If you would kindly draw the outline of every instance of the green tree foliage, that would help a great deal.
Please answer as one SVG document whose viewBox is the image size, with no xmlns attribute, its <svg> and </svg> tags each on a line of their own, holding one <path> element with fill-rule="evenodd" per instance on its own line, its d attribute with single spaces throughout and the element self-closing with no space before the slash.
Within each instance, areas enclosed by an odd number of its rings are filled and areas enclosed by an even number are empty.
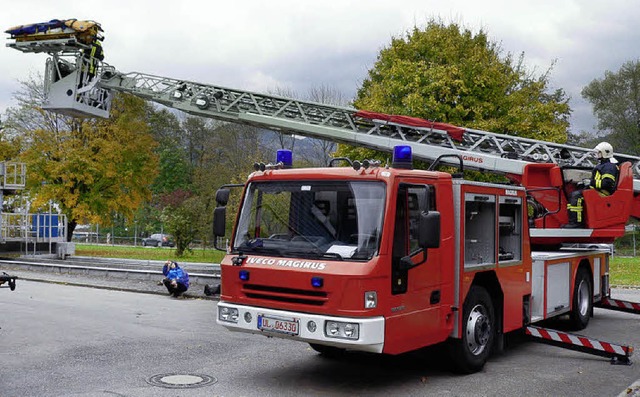
<svg viewBox="0 0 640 397">
<path fill-rule="evenodd" d="M 200 201 L 193 197 L 190 192 L 182 190 L 176 190 L 170 194 L 163 196 L 164 206 L 162 213 L 162 221 L 168 231 L 172 234 L 176 244 L 176 256 L 181 257 L 187 252 L 191 252 L 190 245 L 198 235 L 198 220 L 202 215 L 202 210 L 200 207 Z"/>
<path fill-rule="evenodd" d="M 498 43 L 492 42 L 484 31 L 474 33 L 454 23 L 447 25 L 432 19 L 424 29 L 415 28 L 402 37 L 393 38 L 389 46 L 381 50 L 373 68 L 369 72 L 357 94 L 354 104 L 357 108 L 392 114 L 406 115 L 499 133 L 563 143 L 566 139 L 570 110 L 567 98 L 563 90 L 549 91 L 549 70 L 538 77 L 526 70 L 523 55 L 515 59 L 511 54 L 504 55 Z M 352 150 L 341 145 L 338 155 L 356 158 L 372 158 L 372 151 Z M 388 154 L 374 156 L 384 160 Z"/>
<path fill-rule="evenodd" d="M 147 106 L 145 101 L 129 95 L 117 94 L 114 98 L 109 120 L 90 120 L 82 122 L 75 120 L 70 130 L 39 129 L 28 131 L 29 145 L 21 156 L 28 166 L 28 186 L 33 197 L 33 205 L 39 206 L 53 199 L 69 219 L 69 239 L 76 224 L 85 221 L 109 225 L 115 213 L 132 220 L 134 213 L 144 201 L 150 198 L 150 183 L 157 173 L 157 158 L 153 151 L 156 144 L 149 133 L 146 118 Z"/>
<path fill-rule="evenodd" d="M 175 114 L 165 109 L 157 110 L 151 107 L 148 116 L 150 127 L 150 131 L 155 140 L 158 144 L 155 151 L 159 159 L 159 173 L 152 186 L 152 190 L 154 194 L 159 195 L 166 194 L 178 189 L 189 190 L 191 183 L 191 168 L 189 164 L 186 150 L 182 142 L 183 130 L 180 122 Z"/>
<path fill-rule="evenodd" d="M 166 194 L 179 189 L 189 189 L 191 185 L 191 168 L 187 162 L 186 153 L 183 147 L 177 145 L 173 146 L 164 145 L 157 153 L 159 157 L 159 174 L 153 185 L 153 192 L 159 194 Z"/>
<path fill-rule="evenodd" d="M 582 96 L 592 104 L 594 113 L 598 120 L 599 135 L 603 136 L 616 148 L 621 148 L 623 152 L 627 154 L 640 155 L 640 60 L 626 62 L 617 72 L 606 71 L 604 77 L 600 79 L 595 79 L 582 89 Z"/>
</svg>

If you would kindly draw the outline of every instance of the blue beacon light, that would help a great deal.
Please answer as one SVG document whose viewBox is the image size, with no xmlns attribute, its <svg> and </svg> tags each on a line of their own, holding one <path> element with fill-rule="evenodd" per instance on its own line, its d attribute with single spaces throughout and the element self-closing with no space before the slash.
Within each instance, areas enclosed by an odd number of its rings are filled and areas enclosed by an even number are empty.
<svg viewBox="0 0 640 397">
<path fill-rule="evenodd" d="M 282 149 L 277 151 L 276 162 L 276 164 L 281 162 L 283 164 L 284 168 L 292 168 L 292 152 L 289 150 Z"/>
<path fill-rule="evenodd" d="M 412 169 L 412 151 L 410 146 L 400 145 L 398 146 L 394 146 L 392 165 L 393 168 Z"/>
<path fill-rule="evenodd" d="M 239 276 L 240 280 L 244 281 L 248 281 L 250 277 L 248 276 L 250 275 L 249 271 L 246 270 L 242 270 L 239 272 Z"/>
</svg>

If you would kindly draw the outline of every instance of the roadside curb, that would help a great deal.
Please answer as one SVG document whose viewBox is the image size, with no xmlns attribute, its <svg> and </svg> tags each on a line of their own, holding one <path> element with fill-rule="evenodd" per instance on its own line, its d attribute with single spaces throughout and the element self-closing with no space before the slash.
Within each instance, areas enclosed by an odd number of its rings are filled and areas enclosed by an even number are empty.
<svg viewBox="0 0 640 397">
<path fill-rule="evenodd" d="M 153 269 L 139 269 L 98 266 L 84 266 L 56 263 L 40 263 L 36 262 L 11 260 L 12 261 L 0 261 L 0 271 L 5 271 L 17 277 L 18 289 L 20 280 L 99 289 L 169 296 L 164 286 L 158 284 L 163 276 L 161 271 Z M 205 295 L 205 286 L 214 287 L 219 284 L 220 277 L 215 274 L 190 273 L 191 284 L 189 290 L 182 295 L 184 298 L 191 299 L 217 300 L 216 296 Z"/>
<path fill-rule="evenodd" d="M 97 285 L 92 283 L 73 282 L 62 280 L 54 280 L 30 277 L 18 276 L 17 280 L 44 283 L 63 285 L 69 286 L 89 288 L 105 290 L 110 290 L 122 292 L 143 293 L 143 294 L 156 295 L 169 296 L 166 291 L 154 291 L 118 286 Z M 187 292 L 182 295 L 185 299 L 196 299 L 218 301 L 220 297 L 216 296 L 197 295 L 192 293 Z"/>
</svg>

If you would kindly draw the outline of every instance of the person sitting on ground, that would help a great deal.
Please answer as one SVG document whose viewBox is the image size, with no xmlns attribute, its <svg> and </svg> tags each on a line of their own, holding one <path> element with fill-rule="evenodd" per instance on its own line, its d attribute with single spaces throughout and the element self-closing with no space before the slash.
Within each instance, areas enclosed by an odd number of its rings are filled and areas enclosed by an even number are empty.
<svg viewBox="0 0 640 397">
<path fill-rule="evenodd" d="M 163 273 L 165 277 L 162 281 L 169 293 L 175 297 L 179 296 L 189 288 L 189 278 L 188 273 L 181 268 L 176 261 L 168 260 L 163 267 Z"/>
</svg>

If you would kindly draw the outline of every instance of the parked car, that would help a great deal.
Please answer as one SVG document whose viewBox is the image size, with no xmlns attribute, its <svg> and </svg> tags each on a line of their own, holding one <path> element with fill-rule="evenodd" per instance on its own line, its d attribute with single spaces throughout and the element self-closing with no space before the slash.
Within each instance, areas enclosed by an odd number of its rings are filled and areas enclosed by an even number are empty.
<svg viewBox="0 0 640 397">
<path fill-rule="evenodd" d="M 170 235 L 164 234 L 153 234 L 147 238 L 143 238 L 142 243 L 143 246 L 166 247 L 174 247 L 175 244 Z"/>
</svg>

